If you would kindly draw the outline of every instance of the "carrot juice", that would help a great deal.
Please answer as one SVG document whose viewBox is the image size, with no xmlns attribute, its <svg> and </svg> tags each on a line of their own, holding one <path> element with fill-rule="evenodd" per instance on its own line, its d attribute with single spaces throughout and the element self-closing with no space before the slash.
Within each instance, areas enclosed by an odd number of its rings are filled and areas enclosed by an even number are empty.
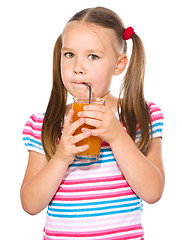
<svg viewBox="0 0 182 240">
<path fill-rule="evenodd" d="M 88 144 L 89 146 L 89 147 L 86 151 L 82 152 L 76 154 L 76 158 L 79 160 L 84 159 L 97 160 L 99 156 L 100 152 L 101 145 L 102 139 L 96 136 L 90 136 L 80 141 L 76 144 L 76 146 L 80 146 Z M 78 114 L 78 112 L 83 111 L 83 108 L 84 106 L 89 104 L 89 100 L 74 98 L 73 108 L 74 112 L 73 121 L 77 121 L 79 119 Z M 84 128 L 90 129 L 94 129 L 95 127 L 85 124 L 84 124 L 76 130 L 74 134 L 75 135 L 82 133 L 81 129 Z M 105 103 L 104 99 L 96 98 L 95 100 L 93 97 L 90 104 L 103 104 Z"/>
</svg>

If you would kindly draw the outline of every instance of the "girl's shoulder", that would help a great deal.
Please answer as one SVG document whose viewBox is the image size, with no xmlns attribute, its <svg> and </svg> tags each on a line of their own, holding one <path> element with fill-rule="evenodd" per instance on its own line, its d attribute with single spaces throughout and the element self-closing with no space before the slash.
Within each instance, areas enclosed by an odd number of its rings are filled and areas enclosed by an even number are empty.
<svg viewBox="0 0 182 240">
<path fill-rule="evenodd" d="M 151 117 L 151 121 L 158 120 L 159 120 L 163 121 L 163 117 L 164 119 L 163 114 L 161 108 L 154 103 L 152 102 L 147 101 L 148 109 L 149 107 L 149 112 Z"/>
<path fill-rule="evenodd" d="M 29 120 L 33 122 L 35 124 L 39 124 L 39 125 L 43 123 L 45 113 L 33 113 L 29 118 Z"/>
<path fill-rule="evenodd" d="M 44 153 L 41 141 L 41 136 L 42 126 L 44 118 L 44 114 L 42 113 L 33 113 L 28 119 L 28 120 L 25 125 L 23 129 L 23 141 L 28 151 L 31 150 L 44 154 Z"/>
<path fill-rule="evenodd" d="M 28 119 L 23 129 L 23 141 L 28 151 L 31 150 L 41 153 L 45 155 L 42 144 L 41 139 L 42 126 L 43 124 L 45 113 L 33 113 Z M 71 109 L 72 105 L 70 103 L 68 106 L 67 104 L 66 114 Z"/>
<path fill-rule="evenodd" d="M 155 103 L 147 101 L 147 103 L 151 120 L 151 126 L 149 127 L 150 131 L 150 136 L 151 134 L 153 138 L 161 137 L 162 139 L 163 135 L 163 114 L 160 108 Z M 141 136 L 141 132 L 139 124 L 137 124 L 137 127 L 136 138 L 135 142 L 138 142 Z"/>
<path fill-rule="evenodd" d="M 147 101 L 148 106 L 151 120 L 152 133 L 154 138 L 157 137 L 162 137 L 163 133 L 164 116 L 163 115 L 161 108 L 154 103 L 152 102 Z"/>
</svg>

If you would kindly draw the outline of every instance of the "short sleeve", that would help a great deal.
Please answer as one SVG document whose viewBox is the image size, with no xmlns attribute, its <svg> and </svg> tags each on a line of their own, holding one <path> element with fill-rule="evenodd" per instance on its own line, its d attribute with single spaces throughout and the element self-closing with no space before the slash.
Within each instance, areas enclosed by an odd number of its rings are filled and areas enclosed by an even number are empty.
<svg viewBox="0 0 182 240">
<path fill-rule="evenodd" d="M 158 106 L 151 102 L 147 102 L 149 109 L 150 114 L 151 122 L 151 127 L 150 126 L 149 125 L 150 132 L 150 136 L 152 135 L 153 138 L 161 137 L 162 139 L 163 127 L 163 114 L 161 110 Z M 136 125 L 137 129 L 135 143 L 137 143 L 141 137 L 141 131 L 139 125 L 139 124 Z M 152 130 L 151 132 L 151 128 L 152 127 Z"/>
<path fill-rule="evenodd" d="M 24 129 L 23 130 L 23 141 L 25 145 L 27 150 L 32 150 L 36 152 L 38 152 L 44 155 L 45 155 L 45 153 L 42 146 L 41 137 L 41 133 L 44 116 L 44 114 L 36 113 L 38 114 L 32 114 L 25 125 Z"/>
<path fill-rule="evenodd" d="M 160 137 L 162 138 L 163 128 L 163 123 L 164 121 L 163 114 L 160 108 L 153 103 L 151 102 L 148 103 L 151 118 L 152 132 L 152 136 L 153 138 Z M 150 131 L 151 133 L 151 130 Z"/>
</svg>

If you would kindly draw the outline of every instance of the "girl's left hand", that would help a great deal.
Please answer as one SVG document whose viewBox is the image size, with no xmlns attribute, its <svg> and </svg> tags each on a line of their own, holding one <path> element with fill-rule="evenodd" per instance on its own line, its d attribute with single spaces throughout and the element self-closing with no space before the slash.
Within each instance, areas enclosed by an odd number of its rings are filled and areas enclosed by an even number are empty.
<svg viewBox="0 0 182 240">
<path fill-rule="evenodd" d="M 84 106 L 84 111 L 78 113 L 78 116 L 81 117 L 85 118 L 85 123 L 94 127 L 96 128 L 94 129 L 89 129 L 90 132 L 91 130 L 91 135 L 100 137 L 103 140 L 109 143 L 110 144 L 115 140 L 122 127 L 121 123 L 120 122 L 115 115 L 107 106 L 99 105 L 88 105 Z M 83 132 L 87 129 L 82 129 Z"/>
</svg>

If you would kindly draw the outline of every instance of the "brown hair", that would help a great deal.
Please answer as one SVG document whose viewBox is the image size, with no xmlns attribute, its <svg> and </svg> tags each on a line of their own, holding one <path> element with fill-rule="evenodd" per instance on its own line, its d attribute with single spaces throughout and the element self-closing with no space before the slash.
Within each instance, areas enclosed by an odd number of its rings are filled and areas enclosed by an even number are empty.
<svg viewBox="0 0 182 240">
<path fill-rule="evenodd" d="M 150 145 L 150 134 L 149 127 L 151 124 L 150 116 L 148 106 L 144 98 L 143 88 L 145 68 L 145 51 L 142 42 L 138 36 L 134 33 L 131 37 L 133 41 L 133 47 L 131 56 L 127 71 L 123 80 L 118 101 L 118 110 L 120 121 L 122 121 L 131 138 L 135 141 L 136 135 L 136 124 L 139 124 L 141 131 L 141 136 L 137 144 L 138 147 L 145 155 Z M 61 71 L 60 66 L 61 56 L 62 40 L 60 35 L 55 44 L 53 59 L 53 85 L 50 98 L 45 115 L 42 130 L 42 135 L 41 139 L 46 156 L 48 160 L 54 155 L 57 147 L 57 141 L 61 136 L 62 129 L 66 110 L 67 92 L 63 84 L 61 77 Z M 123 39 L 123 35 L 125 28 L 123 22 L 115 12 L 106 8 L 100 7 L 92 8 L 85 9 L 75 14 L 68 22 L 75 21 L 82 21 L 94 24 L 114 30 L 118 39 L 118 40 L 123 48 L 123 53 L 126 53 L 127 49 L 127 42 Z M 123 97 L 121 100 L 121 95 L 123 92 Z"/>
</svg>

